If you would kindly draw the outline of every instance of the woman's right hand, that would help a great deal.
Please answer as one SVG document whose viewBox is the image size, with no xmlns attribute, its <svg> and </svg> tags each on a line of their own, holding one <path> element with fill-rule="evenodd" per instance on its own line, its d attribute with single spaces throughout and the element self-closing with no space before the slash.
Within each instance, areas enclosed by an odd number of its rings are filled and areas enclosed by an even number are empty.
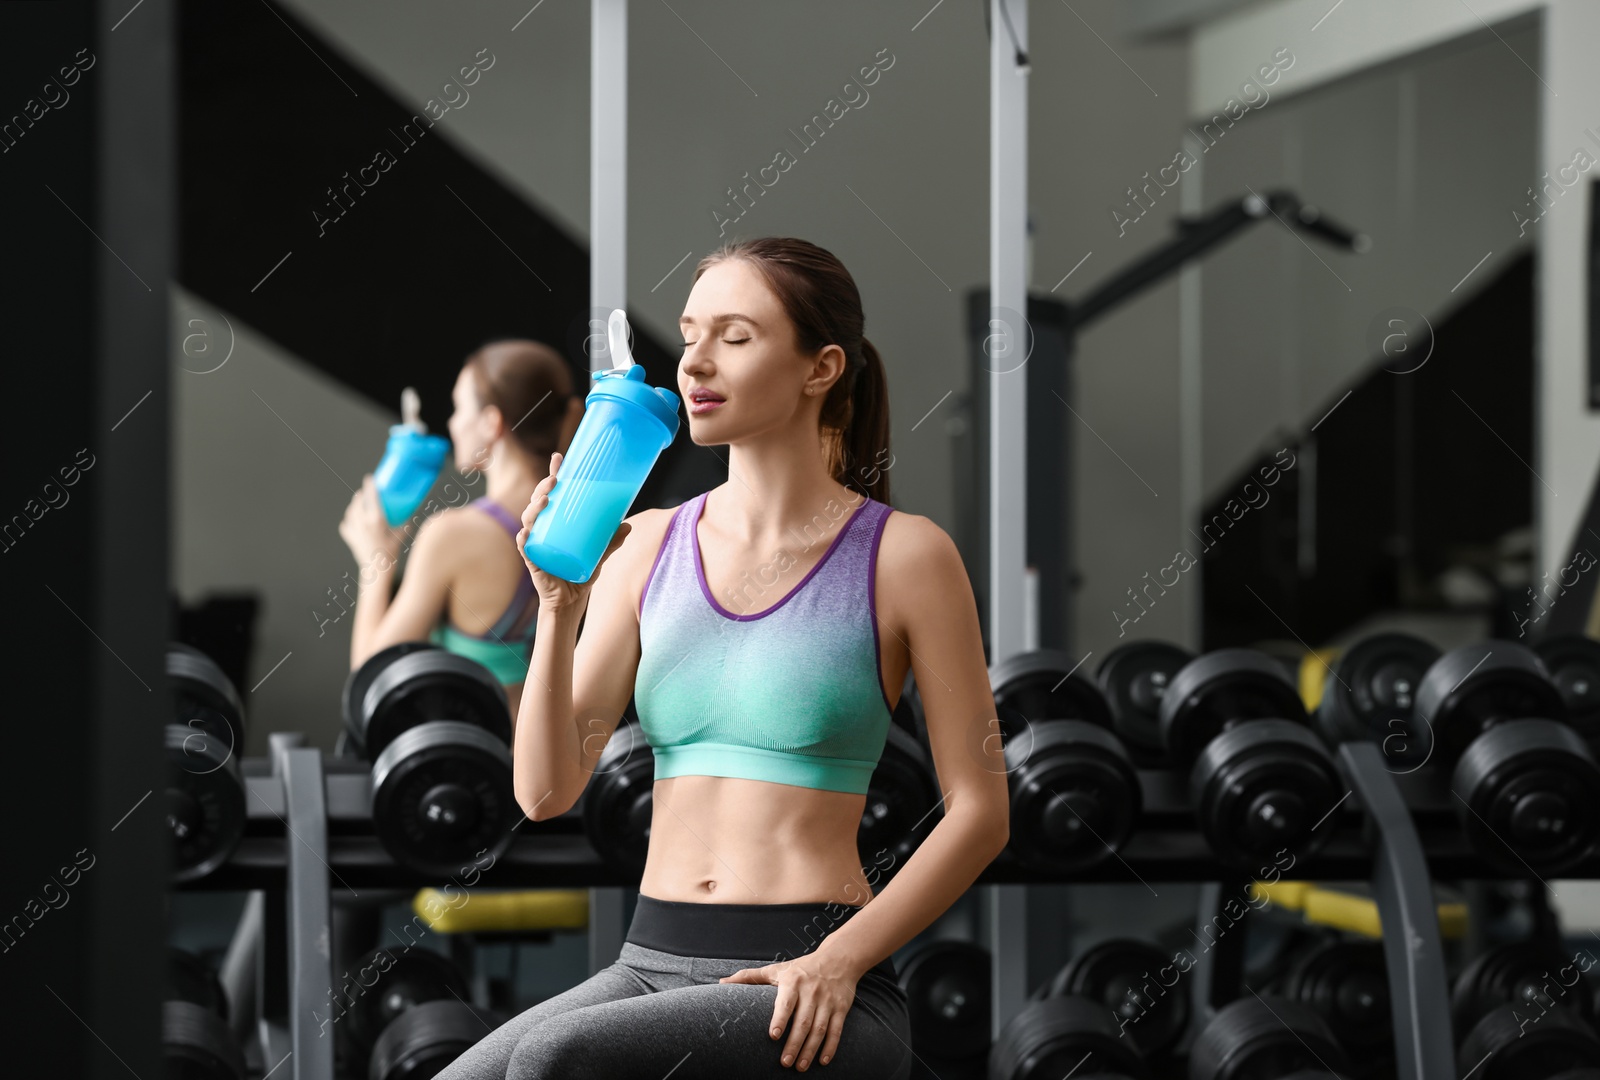
<svg viewBox="0 0 1600 1080">
<path fill-rule="evenodd" d="M 518 552 L 527 566 L 542 608 L 584 610 L 591 590 L 607 560 L 631 531 L 631 525 L 625 522 L 620 525 L 587 582 L 573 583 L 547 573 L 527 559 L 525 548 L 532 525 L 537 516 L 548 504 L 548 496 L 556 483 L 557 475 L 563 456 L 559 451 L 551 455 L 549 474 L 534 489 L 530 502 L 522 514 L 522 528 L 516 538 Z"/>
</svg>

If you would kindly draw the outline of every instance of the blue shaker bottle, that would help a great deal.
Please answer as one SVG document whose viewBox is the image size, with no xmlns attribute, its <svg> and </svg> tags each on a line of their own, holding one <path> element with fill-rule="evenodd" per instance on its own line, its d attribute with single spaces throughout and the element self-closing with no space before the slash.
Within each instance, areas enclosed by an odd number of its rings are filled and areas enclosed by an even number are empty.
<svg viewBox="0 0 1600 1080">
<path fill-rule="evenodd" d="M 436 482 L 450 448 L 450 441 L 444 437 L 426 434 L 426 426 L 420 419 L 420 401 L 414 389 L 408 386 L 402 393 L 402 423 L 390 427 L 386 450 L 374 475 L 385 517 L 391 528 L 400 526 L 410 518 Z"/>
<path fill-rule="evenodd" d="M 592 373 L 594 384 L 586 397 L 586 408 L 544 507 L 533 522 L 524 551 L 529 561 L 550 575 L 575 583 L 587 583 L 658 458 L 677 433 L 679 398 L 667 389 L 646 385 L 644 369 L 633 362 L 627 342 L 627 322 L 623 309 L 615 309 L 608 320 L 608 341 L 615 368 Z"/>
</svg>

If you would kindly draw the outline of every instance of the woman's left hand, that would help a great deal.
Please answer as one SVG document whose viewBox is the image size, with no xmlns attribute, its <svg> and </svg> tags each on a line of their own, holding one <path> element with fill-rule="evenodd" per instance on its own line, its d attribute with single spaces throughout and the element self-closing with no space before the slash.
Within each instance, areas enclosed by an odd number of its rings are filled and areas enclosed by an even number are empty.
<svg viewBox="0 0 1600 1080">
<path fill-rule="evenodd" d="M 820 1063 L 826 1065 L 833 1059 L 842 1033 L 844 1022 L 856 995 L 856 987 L 862 973 L 818 950 L 794 960 L 777 962 L 756 968 L 746 968 L 718 981 L 722 983 L 771 984 L 779 987 L 769 1034 L 772 1039 L 780 1038 L 792 1015 L 793 1021 L 788 1039 L 782 1051 L 782 1064 L 787 1067 L 798 1059 L 797 1069 L 805 1071 L 821 1046 Z"/>
<path fill-rule="evenodd" d="M 369 473 L 364 478 L 362 488 L 354 493 L 339 527 L 339 535 L 346 543 L 357 562 L 365 566 L 380 553 L 386 556 L 391 565 L 397 558 L 400 546 L 400 531 L 389 527 L 382 509 L 373 475 Z"/>
</svg>

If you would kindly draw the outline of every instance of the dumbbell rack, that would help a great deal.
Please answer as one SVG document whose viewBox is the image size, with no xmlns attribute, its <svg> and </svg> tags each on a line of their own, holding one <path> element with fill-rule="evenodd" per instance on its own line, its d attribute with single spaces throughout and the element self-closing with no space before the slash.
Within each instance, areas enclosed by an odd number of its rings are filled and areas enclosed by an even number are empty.
<svg viewBox="0 0 1600 1080">
<path fill-rule="evenodd" d="M 275 733 L 269 757 L 243 759 L 248 815 L 244 838 L 227 861 L 205 877 L 175 887 L 190 890 L 263 890 L 268 897 L 258 994 L 263 1057 L 274 1065 L 287 1057 L 296 1080 L 333 1080 L 333 1039 L 322 1037 L 311 1017 L 335 984 L 329 947 L 331 885 L 354 891 L 442 884 L 394 861 L 378 841 L 370 819 L 371 777 L 365 762 L 322 754 L 297 733 Z M 1333 832 L 1317 853 L 1297 861 L 1288 875 L 1295 880 L 1370 880 L 1382 919 L 1401 1080 L 1454 1080 L 1454 1055 L 1442 950 L 1431 883 L 1434 876 L 1476 879 L 1516 877 L 1485 865 L 1462 837 L 1446 771 L 1425 768 L 1397 776 L 1373 743 L 1341 745 L 1337 758 L 1351 792 L 1320 827 Z M 1071 875 L 1052 877 L 1024 868 L 1007 850 L 985 870 L 976 885 L 1156 881 L 1202 882 L 1202 918 L 1207 921 L 1246 881 L 1217 861 L 1195 825 L 1184 776 L 1172 770 L 1140 769 L 1138 773 L 1144 806 L 1136 832 L 1114 857 Z M 610 897 L 638 881 L 595 853 L 576 806 L 558 819 L 521 825 L 489 875 L 495 887 L 591 887 Z M 986 931 L 995 966 L 996 1030 L 1021 1008 L 1027 992 L 1025 901 L 1021 890 L 995 889 Z M 1243 935 L 1198 958 L 1191 989 L 1198 1016 L 1208 1016 L 1238 983 Z M 620 937 L 621 904 L 595 913 L 593 931 Z M 1593 854 L 1562 877 L 1600 879 L 1600 855 Z"/>
</svg>

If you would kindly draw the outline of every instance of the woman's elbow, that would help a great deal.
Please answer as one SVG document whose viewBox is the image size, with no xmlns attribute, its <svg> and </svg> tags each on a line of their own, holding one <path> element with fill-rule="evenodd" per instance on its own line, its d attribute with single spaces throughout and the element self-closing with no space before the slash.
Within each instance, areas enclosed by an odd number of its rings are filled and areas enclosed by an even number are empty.
<svg viewBox="0 0 1600 1080">
<path fill-rule="evenodd" d="M 539 822 L 560 816 L 566 809 L 555 799 L 553 789 L 547 788 L 542 791 L 531 792 L 517 789 L 514 793 L 517 803 L 528 820 Z"/>
</svg>

